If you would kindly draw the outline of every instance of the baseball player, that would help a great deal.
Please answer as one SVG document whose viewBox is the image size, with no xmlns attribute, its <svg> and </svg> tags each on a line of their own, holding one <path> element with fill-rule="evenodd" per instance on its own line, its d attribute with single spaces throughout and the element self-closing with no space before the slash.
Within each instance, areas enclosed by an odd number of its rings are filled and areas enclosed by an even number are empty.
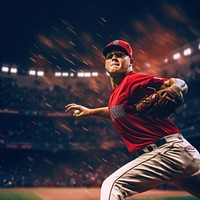
<svg viewBox="0 0 200 200">
<path fill-rule="evenodd" d="M 175 78 L 163 78 L 145 74 L 136 73 L 133 69 L 133 53 L 130 44 L 121 40 L 116 40 L 111 42 L 104 48 L 103 53 L 105 57 L 105 69 L 110 75 L 110 79 L 112 87 L 109 102 L 107 107 L 95 108 L 87 108 L 83 106 L 72 103 L 66 106 L 66 112 L 70 110 L 75 110 L 74 117 L 91 116 L 97 116 L 109 118 L 120 135 L 130 153 L 137 153 L 137 158 L 123 166 L 108 177 L 103 183 L 101 189 L 101 200 L 122 200 L 132 195 L 152 189 L 161 184 L 168 183 L 173 183 L 184 190 L 199 198 L 200 198 L 200 156 L 198 151 L 181 135 L 180 131 L 169 118 L 169 115 L 174 112 L 183 102 L 183 97 L 187 92 L 188 88 L 186 84 L 183 80 Z"/>
</svg>

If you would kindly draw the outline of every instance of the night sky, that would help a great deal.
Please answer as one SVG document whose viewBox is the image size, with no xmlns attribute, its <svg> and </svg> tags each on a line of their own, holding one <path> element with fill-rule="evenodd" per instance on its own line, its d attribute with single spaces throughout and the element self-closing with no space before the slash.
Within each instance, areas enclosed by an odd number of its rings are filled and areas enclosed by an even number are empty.
<svg viewBox="0 0 200 200">
<path fill-rule="evenodd" d="M 125 0 L 121 1 L 117 0 L 104 0 L 98 1 L 92 0 L 88 1 L 64 0 L 42 0 L 12 1 L 9 0 L 5 1 L 1 1 L 0 12 L 1 27 L 0 36 L 1 49 L 0 50 L 0 64 L 15 64 L 20 68 L 27 69 L 31 67 L 42 69 L 61 70 L 67 70 L 88 69 L 97 70 L 103 68 L 103 63 L 102 48 L 109 42 L 115 39 L 123 39 L 130 42 L 134 51 L 135 62 L 138 69 L 142 69 L 147 61 L 153 64 L 164 58 L 167 54 L 183 45 L 196 40 L 200 35 L 200 13 L 199 11 L 200 1 L 196 0 Z"/>
</svg>

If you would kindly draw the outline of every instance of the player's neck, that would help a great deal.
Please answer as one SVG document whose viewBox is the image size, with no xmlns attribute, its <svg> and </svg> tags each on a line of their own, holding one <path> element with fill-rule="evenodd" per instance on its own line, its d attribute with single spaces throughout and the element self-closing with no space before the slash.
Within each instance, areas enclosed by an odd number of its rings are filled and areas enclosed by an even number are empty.
<svg viewBox="0 0 200 200">
<path fill-rule="evenodd" d="M 110 75 L 110 79 L 112 88 L 115 88 L 122 80 L 128 73 L 132 71 L 133 70 L 128 70 L 126 73 L 117 75 Z"/>
<path fill-rule="evenodd" d="M 111 76 L 110 79 L 112 88 L 114 88 L 120 83 L 123 78 L 118 76 L 113 76 L 115 77 Z M 124 76 L 123 75 L 123 77 L 124 77 Z"/>
</svg>

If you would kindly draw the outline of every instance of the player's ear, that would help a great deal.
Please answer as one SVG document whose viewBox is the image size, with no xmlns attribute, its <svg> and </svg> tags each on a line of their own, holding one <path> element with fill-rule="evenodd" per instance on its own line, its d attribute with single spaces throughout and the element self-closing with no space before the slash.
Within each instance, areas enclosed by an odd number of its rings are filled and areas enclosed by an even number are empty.
<svg viewBox="0 0 200 200">
<path fill-rule="evenodd" d="M 134 59 L 132 58 L 130 58 L 130 65 L 128 66 L 132 67 L 134 62 Z"/>
</svg>

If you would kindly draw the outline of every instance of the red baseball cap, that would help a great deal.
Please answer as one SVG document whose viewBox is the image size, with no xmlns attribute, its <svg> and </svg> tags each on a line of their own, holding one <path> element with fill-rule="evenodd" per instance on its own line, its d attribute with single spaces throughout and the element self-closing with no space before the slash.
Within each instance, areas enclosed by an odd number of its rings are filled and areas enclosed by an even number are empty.
<svg viewBox="0 0 200 200">
<path fill-rule="evenodd" d="M 114 50 L 118 50 L 122 51 L 127 54 L 132 58 L 132 56 L 133 52 L 131 47 L 129 43 L 122 40 L 115 40 L 113 41 L 106 45 L 106 46 L 103 51 L 103 55 L 105 56 L 110 52 Z"/>
</svg>

